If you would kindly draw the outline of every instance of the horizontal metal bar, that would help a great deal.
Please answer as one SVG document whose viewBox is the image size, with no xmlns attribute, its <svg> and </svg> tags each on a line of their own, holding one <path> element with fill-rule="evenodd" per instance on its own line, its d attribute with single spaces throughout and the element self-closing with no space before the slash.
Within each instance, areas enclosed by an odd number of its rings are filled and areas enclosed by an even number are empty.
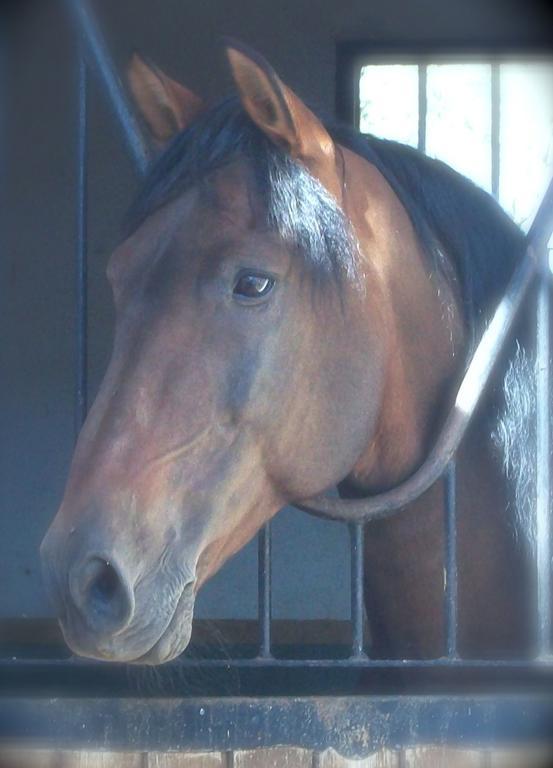
<svg viewBox="0 0 553 768">
<path fill-rule="evenodd" d="M 180 668 L 205 669 L 219 668 L 224 669 L 272 668 L 276 669 L 295 668 L 345 669 L 350 668 L 375 669 L 483 669 L 498 669 L 528 671 L 535 670 L 553 670 L 553 658 L 519 659 L 469 659 L 444 657 L 435 659 L 373 659 L 368 657 L 320 658 L 263 658 L 258 656 L 245 658 L 213 658 L 201 659 L 185 656 L 163 666 L 163 671 L 176 670 Z M 116 663 L 95 662 L 78 658 L 60 659 L 12 658 L 0 660 L 0 671 L 18 669 L 59 669 L 114 670 L 122 667 Z"/>
<path fill-rule="evenodd" d="M 396 749 L 426 744 L 471 747 L 497 747 L 504 744 L 533 744 L 551 745 L 553 730 L 553 702 L 550 696 L 448 696 L 442 695 L 397 696 L 295 697 L 288 699 L 275 697 L 189 698 L 49 698 L 27 699 L 19 697 L 0 700 L 0 743 L 31 744 L 42 749 L 154 751 L 222 751 L 279 746 L 290 746 L 322 751 L 331 748 L 348 758 L 362 758 L 384 747 Z"/>
</svg>

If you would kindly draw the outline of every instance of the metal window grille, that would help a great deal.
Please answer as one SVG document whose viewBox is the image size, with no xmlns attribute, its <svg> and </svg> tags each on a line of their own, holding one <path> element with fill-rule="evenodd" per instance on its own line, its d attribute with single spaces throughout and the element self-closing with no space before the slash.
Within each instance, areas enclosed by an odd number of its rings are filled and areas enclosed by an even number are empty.
<svg viewBox="0 0 553 768">
<path fill-rule="evenodd" d="M 536 319 L 538 408 L 537 413 L 537 551 L 539 656 L 532 660 L 464 660 L 457 653 L 456 487 L 454 458 L 441 476 L 445 487 L 445 555 L 446 587 L 444 602 L 446 653 L 438 659 L 372 659 L 367 656 L 363 618 L 363 522 L 351 523 L 351 646 L 347 658 L 275 658 L 271 633 L 271 524 L 259 533 L 258 560 L 258 609 L 259 645 L 253 658 L 192 658 L 186 655 L 149 676 L 134 668 L 100 665 L 76 659 L 0 658 L 0 741 L 30 739 L 59 747 L 102 747 L 144 749 L 212 748 L 220 750 L 291 743 L 321 750 L 330 745 L 345 753 L 360 756 L 379 747 L 442 742 L 484 745 L 549 737 L 553 730 L 553 703 L 546 690 L 551 690 L 553 663 L 551 654 L 550 445 L 550 273 L 545 242 L 553 225 L 553 187 L 549 189 L 529 237 L 539 255 Z M 91 12 L 83 0 L 65 0 L 79 33 L 76 163 L 78 168 L 76 198 L 76 312 L 75 431 L 80 429 L 87 410 L 87 98 L 89 71 L 102 83 L 139 174 L 146 173 L 149 153 Z M 486 697 L 455 693 L 455 678 L 468 669 L 477 670 L 490 681 L 503 671 L 533 681 L 530 693 L 505 693 Z M 400 695 L 392 686 L 383 696 L 358 687 L 360 673 L 407 671 L 419 674 L 411 693 Z M 448 689 L 422 693 L 420 675 L 430 669 L 449 670 Z M 514 314 L 517 301 L 506 298 L 504 309 Z M 420 114 L 424 115 L 425 87 L 421 77 Z M 424 128 L 421 122 L 419 141 L 424 148 Z M 525 281 L 535 274 L 526 270 Z"/>
<path fill-rule="evenodd" d="M 470 168 L 456 168 L 478 184 L 483 185 L 498 201 L 507 190 L 500 192 L 500 176 L 505 158 L 512 146 L 504 147 L 504 142 L 509 143 L 509 129 L 513 116 L 512 74 L 517 70 L 529 87 L 540 74 L 553 73 L 553 60 L 550 52 L 533 52 L 523 51 L 519 53 L 459 51 L 446 53 L 442 51 L 419 53 L 386 53 L 378 50 L 355 58 L 354 64 L 346 70 L 353 79 L 353 102 L 351 112 L 355 124 L 361 131 L 381 135 L 382 115 L 375 127 L 371 127 L 371 110 L 365 114 L 364 98 L 374 99 L 381 89 L 384 105 L 374 102 L 375 112 L 383 108 L 386 116 L 386 103 L 396 100 L 401 91 L 407 104 L 400 113 L 404 119 L 388 117 L 388 133 L 382 133 L 383 138 L 390 138 L 409 143 L 424 152 L 428 150 L 455 167 L 455 160 L 440 155 L 444 151 L 443 138 L 436 129 L 456 101 L 472 97 L 478 99 L 478 109 L 483 109 L 481 120 L 470 121 L 463 138 L 468 139 L 473 150 L 479 148 L 487 150 L 488 162 L 484 165 L 486 173 L 477 166 L 485 159 L 478 155 L 478 162 Z M 546 85 L 540 91 L 544 109 L 548 102 Z M 456 140 L 448 133 L 448 148 L 464 141 Z M 457 93 L 456 84 L 467 89 L 461 96 Z M 382 89 L 382 76 L 392 90 Z M 532 115 L 525 115 L 527 125 L 532 123 Z M 444 69 L 448 71 L 447 81 L 442 80 Z M 444 82 L 448 84 L 449 92 L 444 92 Z M 370 86 L 367 94 L 364 82 Z M 377 85 L 376 91 L 372 90 L 373 83 Z"/>
</svg>

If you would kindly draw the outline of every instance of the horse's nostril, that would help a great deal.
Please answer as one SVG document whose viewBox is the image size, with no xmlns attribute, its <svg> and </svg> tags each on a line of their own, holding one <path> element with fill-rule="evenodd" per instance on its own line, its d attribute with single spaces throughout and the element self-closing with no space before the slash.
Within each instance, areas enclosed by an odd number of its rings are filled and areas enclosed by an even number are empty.
<svg viewBox="0 0 553 768">
<path fill-rule="evenodd" d="M 117 567 L 109 561 L 101 557 L 91 556 L 72 573 L 70 581 L 70 588 L 73 599 L 89 626 L 96 631 L 113 634 L 122 629 L 130 622 L 134 609 L 134 597 L 133 592 Z"/>
<path fill-rule="evenodd" d="M 91 599 L 95 602 L 109 604 L 115 597 L 119 587 L 119 578 L 114 568 L 109 563 L 105 563 L 103 568 L 91 585 L 89 589 Z"/>
</svg>

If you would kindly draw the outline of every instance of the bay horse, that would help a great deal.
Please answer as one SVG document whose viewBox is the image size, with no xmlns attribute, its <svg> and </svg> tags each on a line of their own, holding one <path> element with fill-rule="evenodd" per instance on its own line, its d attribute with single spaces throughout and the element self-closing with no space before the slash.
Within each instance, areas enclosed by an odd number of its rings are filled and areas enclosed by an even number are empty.
<svg viewBox="0 0 553 768">
<path fill-rule="evenodd" d="M 155 67 L 134 56 L 129 75 L 133 98 L 161 151 L 129 216 L 127 235 L 107 267 L 117 313 L 112 357 L 99 392 L 79 437 L 63 501 L 41 547 L 45 579 L 67 642 L 77 654 L 98 659 L 156 664 L 175 658 L 189 643 L 195 595 L 201 586 L 280 509 L 337 485 L 344 495 L 374 494 L 403 481 L 422 463 L 443 420 L 469 354 L 524 248 L 524 237 L 491 197 L 448 167 L 408 147 L 322 122 L 259 55 L 232 41 L 226 51 L 237 93 L 211 107 Z M 528 596 L 523 556 L 511 523 L 505 479 L 489 438 L 489 421 L 482 412 L 458 456 L 459 516 L 459 648 L 467 655 L 514 653 L 520 647 Z M 443 488 L 439 482 L 408 510 L 366 527 L 366 603 L 373 657 L 430 657 L 444 653 Z"/>
</svg>

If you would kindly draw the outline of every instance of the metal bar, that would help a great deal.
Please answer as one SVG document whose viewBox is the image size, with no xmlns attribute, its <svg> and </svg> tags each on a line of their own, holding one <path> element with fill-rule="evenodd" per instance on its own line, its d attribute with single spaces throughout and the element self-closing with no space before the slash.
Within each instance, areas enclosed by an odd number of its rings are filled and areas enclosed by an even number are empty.
<svg viewBox="0 0 553 768">
<path fill-rule="evenodd" d="M 364 575 L 364 527 L 362 523 L 350 524 L 351 550 L 351 608 L 352 640 L 351 657 L 357 659 L 365 657 L 364 646 L 364 585 L 363 581 Z"/>
<path fill-rule="evenodd" d="M 538 647 L 540 656 L 547 657 L 551 654 L 551 529 L 550 519 L 551 489 L 550 466 L 551 461 L 550 430 L 550 286 L 550 277 L 548 259 L 548 251 L 544 246 L 539 254 L 541 271 L 538 288 L 536 333 L 537 337 L 537 397 L 536 420 L 537 443 L 536 450 L 536 555 L 537 577 L 538 619 Z"/>
<path fill-rule="evenodd" d="M 547 248 L 547 245 L 552 235 L 553 229 L 553 179 L 549 185 L 540 205 L 527 235 L 527 242 L 531 243 L 536 251 L 540 252 L 542 248 Z"/>
<path fill-rule="evenodd" d="M 364 758 L 363 764 L 377 764 L 369 755 L 385 747 L 394 749 L 432 744 L 478 748 L 494 748 L 514 744 L 520 747 L 540 745 L 544 766 L 550 764 L 553 705 L 551 697 L 523 694 L 498 696 L 445 694 L 409 696 L 395 694 L 386 696 L 302 696 L 288 697 L 265 696 L 152 698 L 142 696 L 85 698 L 81 694 L 72 698 L 11 696 L 0 701 L 0 743 L 37 746 L 59 750 L 104 750 L 142 752 L 167 752 L 222 751 L 289 746 L 321 751 L 332 748 L 345 758 L 333 764 L 350 764 L 348 758 Z M 432 765 L 451 764 L 437 759 Z M 520 765 L 527 765 L 521 752 Z"/>
<path fill-rule="evenodd" d="M 7 164 L 8 151 L 7 146 L 6 123 L 6 114 L 8 109 L 7 96 L 7 86 L 8 82 L 7 71 L 8 48 L 9 40 L 6 21 L 7 11 L 0 6 L 0 183 L 0 222 L 2 226 L 0 230 L 0 255 L 5 256 L 7 252 L 6 227 L 7 222 L 5 217 L 7 212 L 8 193 L 7 189 L 8 185 L 7 178 L 8 171 Z"/>
<path fill-rule="evenodd" d="M 418 149 L 424 153 L 426 150 L 426 134 L 427 112 L 427 63 L 420 63 L 418 69 Z"/>
<path fill-rule="evenodd" d="M 78 104 L 77 127 L 77 207 L 75 260 L 76 278 L 76 360 L 74 431 L 77 437 L 86 417 L 87 407 L 87 369 L 88 349 L 87 326 L 87 225 L 87 176 L 88 166 L 87 157 L 88 135 L 87 123 L 88 77 L 85 59 L 81 51 L 79 56 L 78 69 Z"/>
<path fill-rule="evenodd" d="M 371 520 L 386 517 L 412 502 L 440 478 L 454 455 L 468 427 L 519 310 L 536 273 L 537 265 L 536 252 L 546 245 L 553 231 L 553 178 L 543 198 L 526 238 L 527 248 L 509 282 L 504 295 L 496 309 L 468 365 L 453 406 L 431 451 L 419 469 L 400 485 L 379 495 L 359 500 L 331 498 L 323 495 L 296 502 L 296 507 L 316 516 L 350 522 Z"/>
<path fill-rule="evenodd" d="M 191 668 L 195 670 L 204 668 L 241 669 L 259 668 L 330 669 L 338 670 L 351 668 L 370 669 L 426 669 L 430 668 L 445 669 L 498 669 L 526 671 L 540 670 L 553 672 L 553 657 L 529 659 L 525 658 L 505 659 L 471 659 L 442 657 L 429 659 L 374 659 L 366 656 L 355 658 L 280 658 L 246 657 L 204 658 L 200 660 L 195 656 L 184 655 L 162 666 L 164 670 L 170 670 L 178 667 Z M 12 655 L 8 658 L 0 658 L 0 673 L 5 674 L 11 670 L 34 670 L 37 674 L 55 670 L 61 674 L 61 670 L 87 670 L 101 672 L 107 669 L 114 677 L 118 670 L 128 673 L 128 666 L 115 663 L 96 662 L 77 657 L 51 659 L 17 658 Z M 4 682 L 0 678 L 0 691 Z"/>
<path fill-rule="evenodd" d="M 98 76 L 100 81 L 103 86 L 116 117 L 122 129 L 126 143 L 138 171 L 142 176 L 146 173 L 149 163 L 149 155 L 146 142 L 109 54 L 103 38 L 92 13 L 87 0 L 65 0 L 72 15 L 78 27 L 88 62 L 91 68 Z"/>
<path fill-rule="evenodd" d="M 491 63 L 491 188 L 492 194 L 497 200 L 499 197 L 500 169 L 500 66 L 498 62 Z"/>
<path fill-rule="evenodd" d="M 258 615 L 260 638 L 259 657 L 263 659 L 272 659 L 271 647 L 272 589 L 272 558 L 271 535 L 271 523 L 267 523 L 258 535 Z"/>
<path fill-rule="evenodd" d="M 458 655 L 457 646 L 458 600 L 457 544 L 456 483 L 456 463 L 453 459 L 448 466 L 444 476 L 445 496 L 445 567 L 444 572 L 445 582 L 444 586 L 445 610 L 446 651 L 448 659 L 456 659 Z"/>
<path fill-rule="evenodd" d="M 460 385 L 453 407 L 448 416 L 434 446 L 419 469 L 401 484 L 381 494 L 363 499 L 340 499 L 323 495 L 298 502 L 295 506 L 317 516 L 350 522 L 373 520 L 386 517 L 414 501 L 441 477 L 457 449 L 469 425 L 524 298 L 536 272 L 536 259 L 532 246 L 528 248 L 510 280 L 505 293 L 481 338 Z M 550 188 L 553 198 L 553 181 Z"/>
</svg>

